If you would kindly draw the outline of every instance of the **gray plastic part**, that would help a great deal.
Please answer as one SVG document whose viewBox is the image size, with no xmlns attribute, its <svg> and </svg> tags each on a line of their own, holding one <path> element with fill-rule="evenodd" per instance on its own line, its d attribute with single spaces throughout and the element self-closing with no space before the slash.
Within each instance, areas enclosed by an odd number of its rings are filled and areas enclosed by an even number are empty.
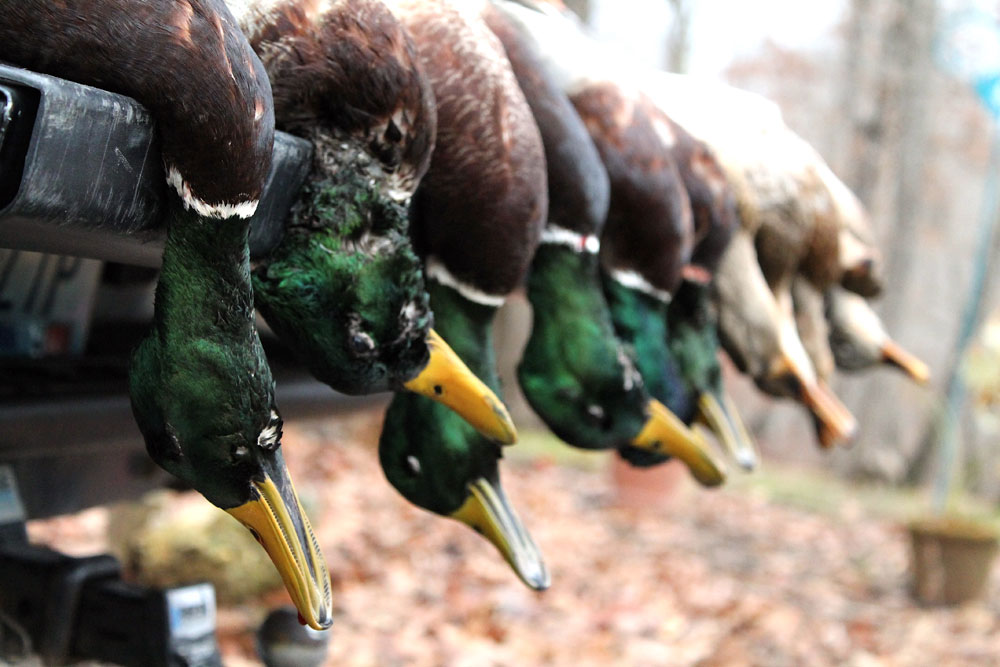
<svg viewBox="0 0 1000 667">
<path fill-rule="evenodd" d="M 23 169 L 14 199 L 0 210 L 0 247 L 86 257 L 159 267 L 164 232 L 163 219 L 167 188 L 150 113 L 131 98 L 0 63 L 0 84 L 25 93 L 22 98 L 38 97 L 37 111 L 28 108 L 18 122 L 34 122 L 30 138 L 21 146 L 3 145 L 3 151 L 23 151 Z M 310 168 L 312 149 L 310 142 L 280 132 L 275 135 L 274 158 L 259 208 L 251 223 L 251 255 L 258 257 L 266 253 L 280 240 L 286 217 Z M 0 180 L 18 177 L 15 169 L 0 170 Z M 0 136 L 0 142 L 15 141 L 11 136 Z"/>
</svg>

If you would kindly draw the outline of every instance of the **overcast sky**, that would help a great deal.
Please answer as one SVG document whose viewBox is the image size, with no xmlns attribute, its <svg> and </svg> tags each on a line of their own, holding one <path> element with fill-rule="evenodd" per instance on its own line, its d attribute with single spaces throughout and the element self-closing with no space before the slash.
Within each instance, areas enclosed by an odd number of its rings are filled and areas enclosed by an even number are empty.
<svg viewBox="0 0 1000 667">
<path fill-rule="evenodd" d="M 689 71 L 703 75 L 718 75 L 734 58 L 754 53 L 766 39 L 770 39 L 782 46 L 799 49 L 822 48 L 830 45 L 832 32 L 842 19 L 846 4 L 843 0 L 696 0 L 692 23 L 692 48 Z M 672 17 L 666 0 L 594 0 L 593 27 L 596 35 L 603 41 L 613 42 L 632 58 L 651 66 L 662 66 L 667 28 Z"/>
</svg>

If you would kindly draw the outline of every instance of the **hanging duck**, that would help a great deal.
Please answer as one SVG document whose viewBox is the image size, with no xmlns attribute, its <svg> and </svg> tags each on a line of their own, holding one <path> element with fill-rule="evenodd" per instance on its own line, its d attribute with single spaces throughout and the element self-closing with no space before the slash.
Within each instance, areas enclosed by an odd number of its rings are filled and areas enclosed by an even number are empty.
<svg viewBox="0 0 1000 667">
<path fill-rule="evenodd" d="M 824 429 L 823 443 L 850 440 L 858 427 L 854 418 L 818 376 L 796 332 L 791 291 L 792 278 L 800 272 L 820 286 L 840 278 L 842 268 L 839 252 L 841 233 L 831 202 L 807 145 L 785 127 L 778 114 L 768 113 L 766 105 L 750 105 L 748 114 L 731 112 L 747 93 L 714 90 L 711 95 L 695 94 L 699 89 L 676 77 L 648 77 L 644 87 L 667 113 L 700 139 L 707 142 L 721 162 L 736 200 L 741 224 L 722 259 L 714 286 L 719 312 L 720 340 L 738 367 L 753 378 L 761 389 L 774 395 L 795 397 L 806 405 Z M 707 99 L 714 99 L 717 105 L 702 107 Z"/>
<path fill-rule="evenodd" d="M 264 70 L 220 0 L 165 0 L 161 2 L 91 0 L 83 13 L 76 4 L 0 0 L 0 58 L 32 69 L 131 96 L 147 107 L 156 120 L 169 192 L 166 239 L 151 328 L 134 353 L 129 377 L 133 411 L 152 459 L 248 526 L 273 560 L 303 619 L 317 630 L 330 626 L 333 615 L 329 576 L 310 524 L 298 501 L 281 454 L 281 420 L 274 401 L 273 381 L 254 324 L 248 245 L 249 217 L 254 214 L 270 164 L 273 138 L 272 96 Z"/>
<path fill-rule="evenodd" d="M 648 396 L 633 361 L 617 338 L 602 290 L 598 257 L 600 246 L 598 238 L 607 214 L 610 195 L 608 176 L 582 121 L 542 64 L 532 39 L 494 7 L 486 6 L 486 22 L 500 40 L 542 135 L 549 183 L 549 214 L 529 272 L 527 294 L 533 308 L 532 330 L 518 368 L 518 378 L 528 402 L 554 432 L 570 445 L 591 449 L 615 448 L 624 445 L 677 455 L 700 476 L 702 456 L 689 456 L 701 446 L 692 433 L 669 415 L 666 408 Z"/>
<path fill-rule="evenodd" d="M 918 384 L 925 385 L 930 382 L 930 372 L 927 365 L 896 342 L 890 337 L 877 314 L 863 298 L 838 287 L 833 287 L 824 294 L 825 312 L 829 322 L 829 343 L 837 367 L 844 370 L 855 371 L 883 364 L 899 369 Z"/>
<path fill-rule="evenodd" d="M 393 7 L 415 42 L 436 97 L 439 131 L 430 167 L 414 197 L 412 212 L 414 245 L 424 258 L 430 300 L 439 332 L 448 337 L 458 355 L 492 388 L 498 388 L 491 327 L 497 309 L 523 279 L 538 241 L 547 208 L 546 177 L 541 139 L 499 43 L 481 20 L 479 3 L 442 0 L 399 0 Z M 550 579 L 541 554 L 508 501 L 499 481 L 500 446 L 476 433 L 452 413 L 419 395 L 397 393 L 387 412 L 378 452 L 388 480 L 409 500 L 422 508 L 461 520 L 491 540 L 524 583 L 538 591 L 548 587 Z"/>
<path fill-rule="evenodd" d="M 570 99 L 590 135 L 610 179 L 611 192 L 608 215 L 599 246 L 605 295 L 618 336 L 634 348 L 636 363 L 648 393 L 658 401 L 649 405 L 662 419 L 673 421 L 675 432 L 688 432 L 674 413 L 685 398 L 677 368 L 666 344 L 666 310 L 671 294 L 679 282 L 681 269 L 689 259 L 693 240 L 690 204 L 662 133 L 665 128 L 653 107 L 622 78 L 622 70 L 609 61 L 562 11 L 546 3 L 496 1 L 495 5 L 538 44 L 543 62 Z M 694 433 L 673 447 L 701 484 L 720 484 L 725 476 L 700 433 Z M 634 465 L 651 465 L 665 460 L 665 449 L 658 452 L 626 445 L 617 451 Z"/>
<path fill-rule="evenodd" d="M 315 162 L 279 245 L 258 263 L 252 275 L 257 306 L 279 338 L 290 347 L 317 378 L 343 393 L 364 394 L 394 389 L 415 391 L 453 408 L 488 437 L 504 443 L 514 442 L 517 433 L 503 403 L 468 369 L 434 330 L 421 266 L 409 239 L 407 206 L 430 161 L 436 126 L 433 94 L 419 64 L 414 47 L 391 11 L 379 0 L 357 0 L 320 7 L 297 1 L 277 5 L 269 0 L 229 0 L 252 46 L 261 55 L 272 82 L 278 127 L 312 141 Z"/>
</svg>

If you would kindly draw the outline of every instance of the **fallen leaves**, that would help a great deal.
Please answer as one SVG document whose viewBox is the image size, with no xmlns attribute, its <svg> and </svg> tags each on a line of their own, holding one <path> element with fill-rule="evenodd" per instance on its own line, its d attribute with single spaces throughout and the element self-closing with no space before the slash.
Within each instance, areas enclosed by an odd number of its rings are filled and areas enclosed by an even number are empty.
<svg viewBox="0 0 1000 667">
<path fill-rule="evenodd" d="M 381 416 L 364 412 L 316 423 L 286 426 L 285 455 L 328 558 L 337 608 L 327 661 L 332 665 L 748 665 L 980 665 L 1000 655 L 1000 580 L 993 576 L 989 600 L 957 609 L 916 607 L 908 595 L 908 545 L 903 531 L 854 509 L 838 515 L 818 515 L 777 505 L 744 491 L 701 491 L 684 480 L 667 500 L 644 496 L 637 510 L 620 508 L 611 473 L 506 459 L 501 472 L 510 498 L 545 555 L 553 578 L 552 589 L 539 595 L 525 588 L 487 542 L 460 524 L 412 508 L 384 481 L 374 450 Z M 221 612 L 220 637 L 229 665 L 254 660 L 249 636 L 268 610 L 286 597 L 282 594 Z M 33 536 L 58 542 L 57 530 L 33 525 Z"/>
</svg>

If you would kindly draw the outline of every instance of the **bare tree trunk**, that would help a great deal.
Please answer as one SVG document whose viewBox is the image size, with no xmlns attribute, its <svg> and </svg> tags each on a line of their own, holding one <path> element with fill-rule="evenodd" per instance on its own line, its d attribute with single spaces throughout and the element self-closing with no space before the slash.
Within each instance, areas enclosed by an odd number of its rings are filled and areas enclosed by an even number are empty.
<svg viewBox="0 0 1000 667">
<path fill-rule="evenodd" d="M 908 296 L 906 287 L 912 275 L 921 217 L 925 165 L 924 154 L 928 141 L 927 120 L 930 92 L 930 75 L 936 11 L 934 0 L 851 0 L 851 14 L 847 29 L 845 88 L 842 95 L 851 125 L 847 150 L 839 157 L 847 181 L 884 227 L 876 231 L 885 252 L 888 288 L 880 312 L 890 331 L 899 330 Z M 850 403 L 856 411 L 866 442 L 848 464 L 851 474 L 900 476 L 906 468 L 908 437 L 901 429 L 900 410 L 879 384 L 870 381 Z M 923 416 L 908 415 L 912 420 Z"/>
<path fill-rule="evenodd" d="M 872 0 L 851 0 L 851 8 L 845 31 L 845 61 L 843 82 L 840 94 L 840 108 L 846 111 L 846 128 L 840 123 L 831 125 L 831 131 L 840 134 L 846 132 L 849 140 L 845 142 L 830 142 L 841 146 L 833 158 L 840 174 L 864 203 L 870 207 L 873 202 L 879 162 L 877 158 L 884 126 L 883 106 L 877 98 L 872 80 L 880 54 L 875 16 Z"/>
<path fill-rule="evenodd" d="M 683 73 L 687 71 L 691 37 L 691 23 L 693 4 L 690 0 L 667 0 L 673 12 L 673 18 L 667 38 L 666 69 L 673 72 Z"/>
</svg>

